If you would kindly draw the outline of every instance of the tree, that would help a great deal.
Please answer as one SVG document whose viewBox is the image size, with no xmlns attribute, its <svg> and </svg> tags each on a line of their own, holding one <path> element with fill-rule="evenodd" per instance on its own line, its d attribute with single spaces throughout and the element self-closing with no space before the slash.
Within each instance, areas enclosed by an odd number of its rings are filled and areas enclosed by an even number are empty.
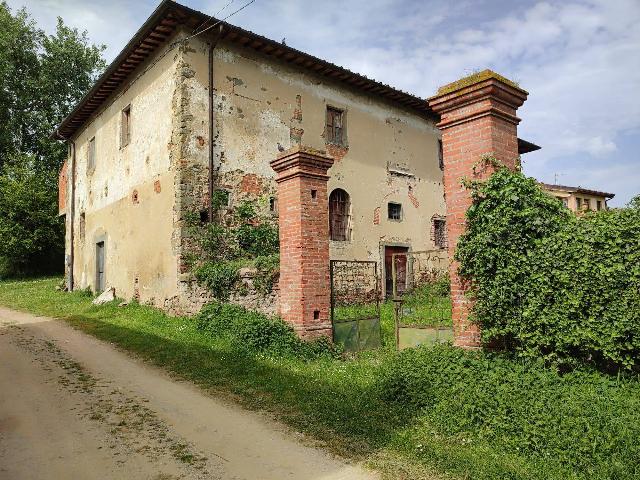
<svg viewBox="0 0 640 480">
<path fill-rule="evenodd" d="M 14 273 L 33 273 L 51 270 L 52 264 L 62 268 L 63 226 L 57 215 L 57 174 L 65 159 L 66 145 L 51 138 L 51 133 L 91 86 L 106 65 L 102 53 L 105 47 L 91 44 L 86 33 L 67 27 L 59 17 L 55 35 L 48 35 L 36 26 L 25 9 L 12 13 L 5 1 L 0 4 L 0 269 Z"/>
<path fill-rule="evenodd" d="M 23 157 L 12 165 L 5 167 L 3 175 L 0 175 L 0 218 L 0 257 L 4 259 L 3 263 L 6 274 L 23 274 L 53 272 L 60 269 L 63 250 L 63 226 L 58 217 L 56 191 L 50 188 L 51 179 L 45 178 L 33 168 L 33 158 Z"/>
</svg>

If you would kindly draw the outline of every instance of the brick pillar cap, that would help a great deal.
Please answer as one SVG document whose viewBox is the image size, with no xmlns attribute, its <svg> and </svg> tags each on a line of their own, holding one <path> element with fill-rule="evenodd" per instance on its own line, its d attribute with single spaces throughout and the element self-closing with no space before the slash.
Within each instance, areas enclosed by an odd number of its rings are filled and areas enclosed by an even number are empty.
<svg viewBox="0 0 640 480">
<path fill-rule="evenodd" d="M 456 81 L 439 88 L 436 95 L 428 99 L 429 106 L 438 114 L 471 103 L 479 101 L 490 96 L 515 109 L 521 106 L 528 96 L 528 92 L 520 87 L 514 82 L 492 71 L 487 69 Z"/>
<path fill-rule="evenodd" d="M 326 176 L 327 171 L 334 163 L 333 157 L 328 156 L 325 152 L 301 145 L 298 145 L 286 151 L 279 154 L 278 157 L 270 162 L 271 167 L 279 174 L 278 180 L 285 176 L 285 172 L 295 169 L 297 174 L 305 174 L 313 176 Z"/>
</svg>

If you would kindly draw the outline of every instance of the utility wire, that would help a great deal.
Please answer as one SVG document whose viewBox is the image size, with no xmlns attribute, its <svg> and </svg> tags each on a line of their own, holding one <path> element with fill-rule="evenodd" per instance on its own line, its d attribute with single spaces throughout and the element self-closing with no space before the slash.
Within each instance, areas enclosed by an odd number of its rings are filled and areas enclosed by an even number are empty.
<svg viewBox="0 0 640 480">
<path fill-rule="evenodd" d="M 200 25 L 199 28 L 202 31 L 207 24 L 213 19 L 216 17 L 223 11 L 232 4 L 236 0 L 231 0 L 219 10 L 208 18 L 205 22 Z M 192 33 L 196 34 L 196 35 L 200 33 L 196 27 Z"/>
<path fill-rule="evenodd" d="M 250 5 L 255 2 L 255 0 L 251 0 L 241 7 L 215 23 L 205 28 L 182 40 L 182 42 L 185 42 L 196 36 L 201 34 L 215 27 L 225 21 L 232 16 L 244 9 Z"/>
</svg>

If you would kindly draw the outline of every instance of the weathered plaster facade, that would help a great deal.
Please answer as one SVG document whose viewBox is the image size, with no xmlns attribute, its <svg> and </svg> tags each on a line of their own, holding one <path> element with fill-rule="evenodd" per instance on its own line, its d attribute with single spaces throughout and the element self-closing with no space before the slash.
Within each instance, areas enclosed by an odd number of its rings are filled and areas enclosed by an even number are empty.
<svg viewBox="0 0 640 480">
<path fill-rule="evenodd" d="M 594 211 L 607 210 L 607 201 L 615 196 L 611 193 L 597 191 L 580 187 L 575 187 L 540 183 L 541 188 L 562 202 L 566 207 L 575 212 Z"/>
<path fill-rule="evenodd" d="M 340 187 L 350 195 L 350 241 L 331 241 L 331 258 L 382 261 L 384 245 L 402 245 L 414 250 L 429 250 L 436 249 L 431 233 L 432 217 L 445 214 L 442 180 L 443 175 L 438 163 L 438 146 L 439 132 L 434 122 L 376 97 L 321 80 L 313 75 L 263 56 L 222 43 L 214 51 L 214 94 L 216 187 L 232 191 L 232 203 L 251 197 L 267 212 L 270 198 L 275 195 L 274 173 L 268 165 L 280 152 L 299 144 L 327 152 L 336 161 L 329 172 L 328 192 Z M 344 110 L 347 148 L 326 143 L 325 120 L 327 105 Z M 201 41 L 194 48 L 193 68 L 197 71 L 201 91 L 206 89 L 207 68 L 206 43 Z M 388 220 L 387 205 L 390 201 L 402 204 L 403 216 L 401 221 Z"/>
<path fill-rule="evenodd" d="M 212 145 L 214 187 L 231 191 L 231 207 L 246 199 L 255 200 L 263 213 L 276 216 L 270 209 L 277 194 L 275 175 L 269 164 L 280 152 L 300 144 L 326 152 L 335 160 L 329 171 L 328 192 L 340 187 L 350 196 L 349 240 L 330 243 L 330 258 L 379 261 L 383 273 L 385 245 L 402 246 L 415 251 L 435 249 L 431 221 L 444 215 L 443 175 L 438 163 L 439 132 L 433 118 L 371 93 L 367 93 L 223 39 L 218 41 L 214 31 L 182 42 L 191 32 L 181 27 L 130 74 L 127 79 L 69 138 L 73 144 L 63 179 L 67 187 L 62 211 L 67 214 L 67 254 L 73 258 L 74 289 L 96 288 L 96 242 L 105 242 L 105 284 L 116 289 L 117 296 L 155 305 L 176 312 L 193 312 L 209 298 L 195 283 L 184 260 L 192 244 L 184 221 L 187 213 L 206 211 L 209 204 L 209 153 Z M 327 106 L 344 111 L 346 141 L 341 145 L 328 144 L 325 128 Z M 213 138 L 209 134 L 209 43 L 213 44 Z M 130 143 L 121 146 L 122 110 L 130 106 Z M 402 204 L 401 220 L 387 219 L 388 202 Z M 266 301 L 250 297 L 249 306 L 273 311 L 273 298 Z M 95 168 L 88 166 L 89 142 L 95 137 Z"/>
<path fill-rule="evenodd" d="M 179 68 L 180 52 L 164 50 L 140 67 L 129 84 L 105 103 L 103 107 L 77 134 L 72 140 L 75 146 L 75 175 L 66 175 L 70 182 L 75 176 L 74 195 L 75 206 L 74 233 L 74 276 L 76 289 L 94 288 L 96 276 L 96 242 L 105 241 L 105 273 L 108 285 L 115 287 L 118 295 L 124 298 L 137 298 L 141 301 L 163 306 L 165 300 L 176 294 L 177 271 L 176 266 L 180 240 L 174 233 L 177 173 L 175 153 L 176 148 L 171 142 L 178 118 L 175 112 L 175 98 L 182 74 Z M 131 105 L 131 139 L 128 145 L 120 145 L 121 111 Z M 89 141 L 95 139 L 95 167 L 89 167 Z M 67 252 L 70 253 L 71 227 L 67 224 Z M 71 212 L 68 203 L 72 199 L 67 195 L 66 211 Z M 71 156 L 66 164 L 74 164 Z M 71 215 L 65 216 L 69 224 Z"/>
</svg>

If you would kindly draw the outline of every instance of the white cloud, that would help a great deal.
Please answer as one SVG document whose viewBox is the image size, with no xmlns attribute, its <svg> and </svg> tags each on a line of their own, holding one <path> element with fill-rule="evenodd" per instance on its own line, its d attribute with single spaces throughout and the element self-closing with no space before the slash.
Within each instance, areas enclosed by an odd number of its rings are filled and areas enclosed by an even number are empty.
<svg viewBox="0 0 640 480">
<path fill-rule="evenodd" d="M 543 151 L 531 154 L 526 172 L 547 180 L 560 170 L 566 174 L 562 181 L 600 189 L 603 185 L 586 182 L 600 182 L 620 188 L 618 198 L 626 199 L 640 187 L 640 161 L 635 149 L 640 147 L 640 27 L 640 3 L 636 0 L 551 0 L 547 1 L 467 0 L 452 2 L 445 0 L 328 0 L 313 2 L 298 0 L 258 0 L 229 21 L 277 40 L 287 37 L 287 44 L 423 97 L 431 96 L 439 86 L 479 69 L 491 68 L 523 85 L 530 93 L 529 99 L 519 113 L 523 120 L 519 131 L 522 136 L 543 146 Z M 108 3 L 77 0 L 8 0 L 12 7 L 25 4 L 38 22 L 51 29 L 58 14 L 69 24 L 89 31 L 93 41 L 108 44 L 107 57 L 113 58 L 157 5 L 151 0 L 133 2 L 114 0 Z M 212 13 L 217 11 L 229 0 L 181 0 L 193 8 Z M 583 170 L 585 165 L 606 165 L 589 177 Z M 236 0 L 221 16 L 244 4 L 247 0 Z M 620 138 L 630 136 L 637 140 L 620 145 Z M 624 177 L 627 181 L 619 182 L 613 177 Z"/>
</svg>

